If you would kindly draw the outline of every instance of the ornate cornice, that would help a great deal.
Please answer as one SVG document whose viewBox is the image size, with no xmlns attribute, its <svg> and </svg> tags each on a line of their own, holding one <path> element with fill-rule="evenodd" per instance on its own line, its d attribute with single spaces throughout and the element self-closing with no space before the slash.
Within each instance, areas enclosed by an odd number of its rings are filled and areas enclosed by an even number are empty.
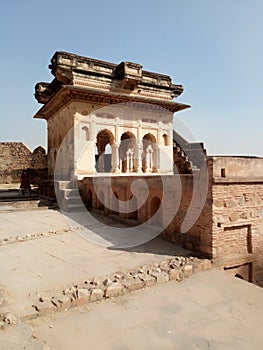
<svg viewBox="0 0 263 350">
<path fill-rule="evenodd" d="M 63 85 L 57 93 L 35 114 L 34 118 L 39 118 L 47 120 L 60 110 L 68 105 L 73 101 L 93 103 L 107 105 L 130 102 L 131 103 L 137 102 L 142 104 L 141 108 L 154 109 L 154 107 L 160 107 L 174 113 L 179 111 L 191 107 L 188 105 L 171 101 L 168 101 L 155 99 L 155 100 L 141 96 L 137 96 L 103 91 L 94 89 L 90 89 L 72 86 L 70 85 Z"/>
<path fill-rule="evenodd" d="M 104 91 L 115 91 L 129 95 L 137 95 L 148 96 L 154 99 L 158 98 L 172 101 L 174 97 L 178 97 L 183 91 L 183 85 L 173 84 L 171 78 L 167 75 L 147 71 L 143 70 L 141 65 L 133 62 L 122 62 L 118 64 L 102 61 L 65 52 L 56 52 L 51 60 L 50 69 L 55 78 L 50 84 L 46 83 L 38 83 L 35 87 L 35 97 L 39 103 L 45 104 L 57 93 L 58 89 L 61 85 L 82 86 L 94 87 L 99 88 Z"/>
</svg>

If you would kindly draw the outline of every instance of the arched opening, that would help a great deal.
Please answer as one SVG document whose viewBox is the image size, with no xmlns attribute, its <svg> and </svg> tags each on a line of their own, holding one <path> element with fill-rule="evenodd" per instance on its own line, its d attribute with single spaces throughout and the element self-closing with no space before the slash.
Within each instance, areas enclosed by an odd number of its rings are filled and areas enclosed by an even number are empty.
<svg viewBox="0 0 263 350">
<path fill-rule="evenodd" d="M 150 206 L 150 218 L 151 216 L 150 222 L 153 224 L 161 225 L 162 223 L 162 214 L 160 209 L 159 209 L 161 205 L 161 201 L 159 197 L 155 196 L 151 199 Z M 159 213 L 156 215 L 157 211 Z"/>
<path fill-rule="evenodd" d="M 142 171 L 148 173 L 156 172 L 156 140 L 155 136 L 150 133 L 149 133 L 144 136 L 142 141 L 143 143 L 142 162 Z"/>
<path fill-rule="evenodd" d="M 131 132 L 129 131 L 124 133 L 123 133 L 121 137 L 121 141 L 119 149 L 120 164 L 121 168 L 121 172 L 125 172 L 129 173 L 134 171 L 134 153 L 136 141 L 135 135 Z"/>
<path fill-rule="evenodd" d="M 98 209 L 100 210 L 104 210 L 104 194 L 102 191 L 99 193 L 98 204 Z"/>
<path fill-rule="evenodd" d="M 99 131 L 97 135 L 97 140 L 96 144 L 98 153 L 95 157 L 96 157 L 96 168 L 97 172 L 110 172 L 111 170 L 111 156 L 112 158 L 111 150 L 111 146 L 114 142 L 114 137 L 110 130 L 105 129 L 100 131 Z M 107 149 L 107 152 L 104 151 Z"/>
<path fill-rule="evenodd" d="M 90 188 L 87 193 L 87 197 L 86 204 L 87 208 L 92 208 L 92 192 Z"/>
</svg>

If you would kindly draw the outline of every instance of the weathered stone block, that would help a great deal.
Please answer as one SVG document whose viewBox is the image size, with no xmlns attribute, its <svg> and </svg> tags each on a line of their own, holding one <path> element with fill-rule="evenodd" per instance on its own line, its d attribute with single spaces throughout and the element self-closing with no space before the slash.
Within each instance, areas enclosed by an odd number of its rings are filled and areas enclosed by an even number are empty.
<svg viewBox="0 0 263 350">
<path fill-rule="evenodd" d="M 157 283 L 164 283 L 169 281 L 169 275 L 165 272 L 153 272 L 151 275 L 156 278 Z"/>
<path fill-rule="evenodd" d="M 108 286 L 106 290 L 105 291 L 105 297 L 109 298 L 116 297 L 122 294 L 123 294 L 124 288 L 122 284 L 117 282 L 115 282 Z"/>
<path fill-rule="evenodd" d="M 129 289 L 127 290 L 132 291 L 140 289 L 144 287 L 144 283 L 141 279 L 137 278 L 138 279 L 124 279 L 122 282 L 122 283 L 126 289 Z"/>
<path fill-rule="evenodd" d="M 236 212 L 232 212 L 229 217 L 230 221 L 232 222 L 237 221 L 238 217 L 238 214 Z"/>
<path fill-rule="evenodd" d="M 177 269 L 171 269 L 169 272 L 169 279 L 172 280 L 179 280 L 179 275 L 180 277 L 181 270 Z"/>
<path fill-rule="evenodd" d="M 57 298 L 58 303 L 58 307 L 62 309 L 68 309 L 71 305 L 71 301 L 70 297 L 66 296 L 68 295 L 62 295 Z"/>
<path fill-rule="evenodd" d="M 156 282 L 156 278 L 154 278 L 154 277 L 150 275 L 145 273 L 145 274 L 140 275 L 139 279 L 140 278 L 143 281 L 145 286 L 148 287 L 153 286 Z"/>
<path fill-rule="evenodd" d="M 81 305 L 86 303 L 89 302 L 90 298 L 90 291 L 86 289 L 81 288 L 79 289 L 78 289 L 76 293 L 77 297 L 73 303 L 75 304 L 73 305 Z"/>
<path fill-rule="evenodd" d="M 34 306 L 36 310 L 39 314 L 40 315 L 44 316 L 49 314 L 57 310 L 57 307 L 50 301 L 46 300 L 42 302 L 37 302 Z"/>
<path fill-rule="evenodd" d="M 193 272 L 193 268 L 192 265 L 188 264 L 189 265 L 185 265 L 182 270 L 184 274 L 184 275 L 186 278 L 190 276 Z"/>
<path fill-rule="evenodd" d="M 91 293 L 90 297 L 90 301 L 94 302 L 99 301 L 103 298 L 103 292 L 100 288 L 96 288 L 92 290 Z"/>
</svg>

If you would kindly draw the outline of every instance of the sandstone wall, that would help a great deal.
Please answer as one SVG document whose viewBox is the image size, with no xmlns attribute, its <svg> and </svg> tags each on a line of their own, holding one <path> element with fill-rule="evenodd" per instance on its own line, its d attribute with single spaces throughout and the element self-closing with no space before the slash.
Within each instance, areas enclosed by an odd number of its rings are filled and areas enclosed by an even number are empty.
<svg viewBox="0 0 263 350">
<path fill-rule="evenodd" d="M 233 158 L 213 158 L 213 163 L 214 171 L 212 193 L 213 203 L 212 207 L 213 223 L 213 257 L 214 261 L 227 270 L 245 279 L 252 281 L 257 284 L 263 286 L 263 181 L 262 177 L 263 159 L 259 158 L 246 159 L 237 157 Z M 220 179 L 222 164 L 226 170 L 224 176 Z"/>
<path fill-rule="evenodd" d="M 83 200 L 91 207 L 104 211 L 106 215 L 113 212 L 121 217 L 128 219 L 136 219 L 139 223 L 148 222 L 153 225 L 160 225 L 163 239 L 176 243 L 186 248 L 202 254 L 207 257 L 212 257 L 212 228 L 211 183 L 209 183 L 205 193 L 205 203 L 202 209 L 196 203 L 192 209 L 192 215 L 189 216 L 189 209 L 193 196 L 193 175 L 175 175 L 173 176 L 147 176 L 111 177 L 110 185 L 104 178 L 100 178 L 99 189 L 104 199 L 104 203 L 101 203 L 95 191 L 92 177 L 87 177 L 78 183 L 81 191 Z M 131 185 L 135 180 L 145 181 L 148 189 L 148 193 L 142 185 L 136 198 L 138 210 L 134 211 L 128 205 L 128 201 L 132 198 Z M 112 191 L 119 200 L 119 204 L 112 210 L 108 210 L 111 205 L 109 191 Z M 202 189 L 197 183 L 195 190 L 198 197 Z M 158 210 L 160 212 L 153 218 L 152 218 Z M 183 227 L 188 227 L 187 231 L 183 230 Z M 125 209 L 127 213 L 122 213 Z M 162 203 L 160 211 L 160 203 Z"/>
<path fill-rule="evenodd" d="M 42 179 L 46 177 L 47 167 L 47 158 L 46 153 L 43 147 L 39 146 L 32 153 L 30 150 L 24 143 L 20 142 L 2 142 L 0 145 L 0 183 L 19 183 L 21 174 L 23 169 L 31 168 L 31 183 L 38 184 Z"/>
</svg>

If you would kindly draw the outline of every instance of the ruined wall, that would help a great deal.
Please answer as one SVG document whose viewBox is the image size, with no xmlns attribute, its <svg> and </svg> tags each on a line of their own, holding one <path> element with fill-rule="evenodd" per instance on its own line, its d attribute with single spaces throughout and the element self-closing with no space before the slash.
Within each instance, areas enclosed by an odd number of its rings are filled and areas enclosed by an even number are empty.
<svg viewBox="0 0 263 350">
<path fill-rule="evenodd" d="M 263 159 L 259 158 L 221 157 L 212 158 L 213 166 L 213 187 L 212 191 L 213 201 L 213 258 L 215 262 L 230 272 L 259 285 L 263 286 L 263 177 Z M 226 170 L 221 174 L 221 168 Z"/>
<path fill-rule="evenodd" d="M 204 256 L 212 258 L 212 208 L 211 204 L 212 200 L 211 183 L 209 183 L 205 193 L 205 203 L 202 209 L 196 206 L 191 210 L 199 212 L 195 220 L 191 222 L 194 216 L 188 216 L 190 204 L 193 197 L 193 175 L 167 175 L 165 176 L 145 176 L 111 177 L 110 188 L 108 183 L 104 178 L 100 178 L 99 187 L 99 192 L 103 193 L 104 205 L 99 199 L 95 191 L 92 177 L 85 177 L 79 184 L 84 202 L 88 203 L 88 206 L 103 211 L 106 215 L 113 212 L 109 210 L 110 202 L 109 191 L 112 191 L 119 200 L 119 207 L 114 208 L 115 214 L 127 219 L 137 219 L 139 223 L 147 222 L 153 225 L 161 226 L 162 237 L 167 240 L 199 253 L 201 252 Z M 149 192 L 147 194 L 145 188 L 141 188 L 136 199 L 138 210 L 134 211 L 124 205 L 131 197 L 131 184 L 136 180 L 141 180 L 145 181 Z M 183 233 L 182 224 L 186 222 L 189 225 L 187 231 Z M 197 183 L 195 190 L 198 196 L 202 190 Z M 162 205 L 158 215 L 153 218 L 159 207 L 161 202 Z M 166 188 L 166 196 L 163 195 L 163 188 Z M 124 209 L 128 210 L 125 214 L 120 212 Z M 140 202 L 146 195 L 146 201 Z"/>
<path fill-rule="evenodd" d="M 0 145 L 0 183 L 6 183 L 4 184 L 15 183 L 19 183 L 21 174 L 23 169 L 31 168 L 31 183 L 38 184 L 41 179 L 46 177 L 47 167 L 47 158 L 46 153 L 43 147 L 39 146 L 32 153 L 30 150 L 24 143 L 20 142 L 2 142 Z"/>
</svg>

